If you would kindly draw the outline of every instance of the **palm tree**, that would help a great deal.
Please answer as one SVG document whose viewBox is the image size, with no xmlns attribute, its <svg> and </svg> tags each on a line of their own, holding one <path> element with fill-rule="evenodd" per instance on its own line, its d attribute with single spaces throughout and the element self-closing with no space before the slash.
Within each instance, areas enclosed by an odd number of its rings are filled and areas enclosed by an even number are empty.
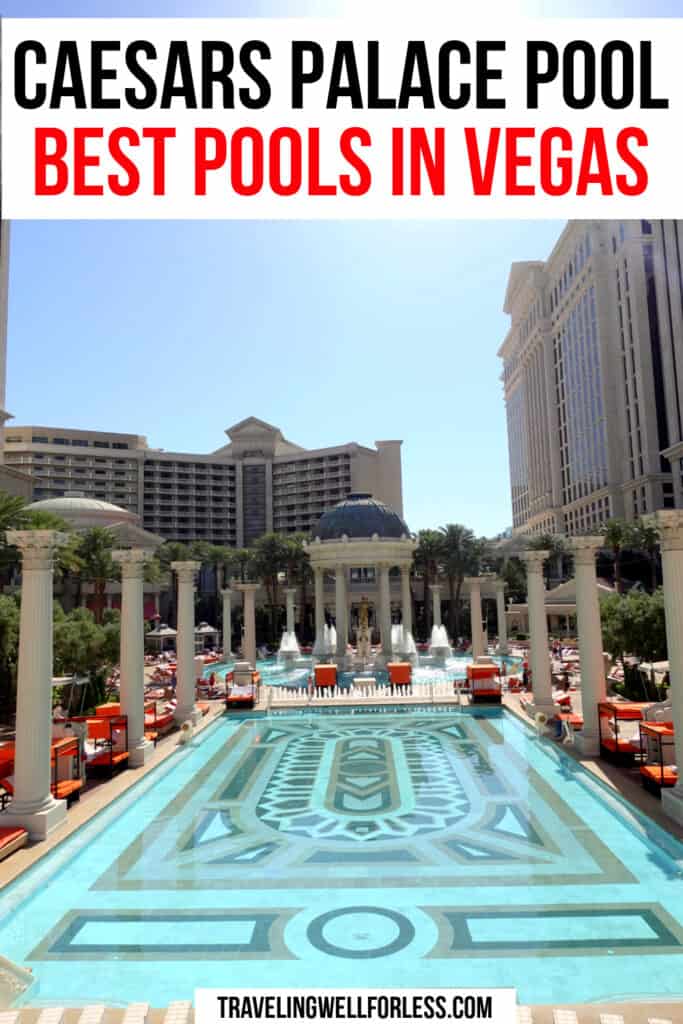
<svg viewBox="0 0 683 1024">
<path fill-rule="evenodd" d="M 605 545 L 612 553 L 614 560 L 614 585 L 618 594 L 622 593 L 621 569 L 621 557 L 623 549 L 627 547 L 630 542 L 633 531 L 631 525 L 622 519 L 612 518 L 606 523 L 604 531 Z"/>
<path fill-rule="evenodd" d="M 650 588 L 653 593 L 657 588 L 657 556 L 659 551 L 660 539 L 659 530 L 654 519 L 650 517 L 642 517 L 632 523 L 630 529 L 630 540 L 634 547 L 646 553 L 650 566 Z"/>
<path fill-rule="evenodd" d="M 114 536 L 107 528 L 94 527 L 81 534 L 77 550 L 77 555 L 81 562 L 81 577 L 93 583 L 94 587 L 93 613 L 95 621 L 98 625 L 102 624 L 105 602 L 106 585 L 108 581 L 118 578 L 118 568 L 112 558 L 112 552 L 114 545 Z"/>
<path fill-rule="evenodd" d="M 544 575 L 546 583 L 548 589 L 552 580 L 551 571 L 552 564 L 555 560 L 556 573 L 559 577 L 563 576 L 562 566 L 566 549 L 564 538 L 556 534 L 545 533 L 533 537 L 528 540 L 527 547 L 531 550 L 546 550 L 550 553 L 544 567 Z"/>
<path fill-rule="evenodd" d="M 157 551 L 157 558 L 161 571 L 166 574 L 170 582 L 169 595 L 168 619 L 170 625 L 175 625 L 177 621 L 177 579 L 171 567 L 173 561 L 186 561 L 191 559 L 191 550 L 185 543 L 174 541 L 167 541 Z"/>
<path fill-rule="evenodd" d="M 304 547 L 306 535 L 302 533 L 288 535 L 285 539 L 285 556 L 287 581 L 290 586 L 299 585 L 301 590 L 300 606 L 301 610 L 301 627 L 302 633 L 301 640 L 305 642 L 308 637 L 303 635 L 306 630 L 306 611 L 308 600 L 308 587 L 313 579 L 313 572 L 308 554 Z"/>
<path fill-rule="evenodd" d="M 419 531 L 417 538 L 417 546 L 414 553 L 415 567 L 421 571 L 423 579 L 423 594 L 424 616 L 427 637 L 429 637 L 432 624 L 431 605 L 429 598 L 429 585 L 437 580 L 443 553 L 443 537 L 438 530 L 427 529 Z"/>
<path fill-rule="evenodd" d="M 451 637 L 461 635 L 461 592 L 465 576 L 474 575 L 479 571 L 482 551 L 482 544 L 475 536 L 472 530 L 460 524 L 449 524 L 440 528 L 443 563 L 443 570 L 448 583 L 449 597 L 448 630 Z"/>
<path fill-rule="evenodd" d="M 263 583 L 266 589 L 271 616 L 271 640 L 276 640 L 278 609 L 279 605 L 278 596 L 279 575 L 285 571 L 287 564 L 287 550 L 285 538 L 281 535 L 276 533 L 268 533 L 258 538 L 254 545 L 253 567 L 257 576 Z"/>
<path fill-rule="evenodd" d="M 246 582 L 252 579 L 254 572 L 254 551 L 249 548 L 230 549 L 230 556 L 227 563 L 227 572 L 229 576 L 241 582 Z"/>
<path fill-rule="evenodd" d="M 227 570 L 233 555 L 233 550 L 225 546 L 219 545 L 208 545 L 203 553 L 203 562 L 211 567 L 213 571 L 214 588 L 213 599 L 214 608 L 213 615 L 213 621 L 217 624 L 219 617 L 219 609 L 221 605 L 220 593 L 225 585 Z"/>
</svg>

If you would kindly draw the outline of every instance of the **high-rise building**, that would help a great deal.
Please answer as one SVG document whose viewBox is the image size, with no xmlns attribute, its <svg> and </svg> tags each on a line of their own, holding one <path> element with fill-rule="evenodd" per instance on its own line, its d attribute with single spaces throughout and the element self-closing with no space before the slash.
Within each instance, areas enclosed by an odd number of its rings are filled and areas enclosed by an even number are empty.
<svg viewBox="0 0 683 1024">
<path fill-rule="evenodd" d="M 6 363 L 9 285 L 9 222 L 0 219 L 0 490 L 20 497 L 29 498 L 31 494 L 31 482 L 26 474 L 5 466 L 3 456 L 4 444 L 5 422 L 12 417 L 6 410 Z"/>
<path fill-rule="evenodd" d="M 511 327 L 498 353 L 503 362 L 514 533 L 576 533 L 597 528 L 609 517 L 629 518 L 682 504 L 683 434 L 681 422 L 679 376 L 683 371 L 682 221 L 570 221 L 547 259 L 512 264 L 503 310 L 511 316 Z"/>
<path fill-rule="evenodd" d="M 65 496 L 71 491 L 112 503 L 138 514 L 145 528 L 170 540 L 200 540 L 237 547 L 247 546 L 265 532 L 309 532 L 324 512 L 352 492 L 369 493 L 403 515 L 401 456 L 401 441 L 378 441 L 373 449 L 354 443 L 309 450 L 287 441 L 280 429 L 251 416 L 226 431 L 230 442 L 209 454 L 178 453 L 149 448 L 144 436 L 35 426 L 14 426 L 6 432 L 6 464 L 32 476 L 34 500 Z"/>
</svg>

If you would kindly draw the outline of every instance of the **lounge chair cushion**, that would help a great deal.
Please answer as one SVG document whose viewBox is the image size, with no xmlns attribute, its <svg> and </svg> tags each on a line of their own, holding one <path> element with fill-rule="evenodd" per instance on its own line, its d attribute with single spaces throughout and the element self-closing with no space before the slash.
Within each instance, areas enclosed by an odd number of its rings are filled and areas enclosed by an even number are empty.
<svg viewBox="0 0 683 1024">
<path fill-rule="evenodd" d="M 21 827 L 0 827 L 0 850 L 8 846 L 23 837 L 28 837 L 28 833 L 26 829 Z"/>
</svg>

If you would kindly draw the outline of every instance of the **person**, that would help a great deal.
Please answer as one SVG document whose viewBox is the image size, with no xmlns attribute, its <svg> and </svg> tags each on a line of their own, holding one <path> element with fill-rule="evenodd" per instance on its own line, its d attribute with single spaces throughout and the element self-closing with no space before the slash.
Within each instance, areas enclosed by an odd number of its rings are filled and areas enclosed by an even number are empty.
<svg viewBox="0 0 683 1024">
<path fill-rule="evenodd" d="M 522 681 L 524 690 L 527 691 L 529 690 L 530 678 L 530 670 L 529 672 L 528 662 L 524 661 L 523 666 Z"/>
</svg>

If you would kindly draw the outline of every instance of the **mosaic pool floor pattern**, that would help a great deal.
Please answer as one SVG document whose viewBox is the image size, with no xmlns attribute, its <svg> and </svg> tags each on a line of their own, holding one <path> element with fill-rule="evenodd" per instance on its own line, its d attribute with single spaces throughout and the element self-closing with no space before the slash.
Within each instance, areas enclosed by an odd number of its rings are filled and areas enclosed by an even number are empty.
<svg viewBox="0 0 683 1024">
<path fill-rule="evenodd" d="M 37 981 L 26 1001 L 33 1003 L 129 1002 L 143 1000 L 154 1005 L 191 997 L 196 986 L 515 986 L 526 1003 L 569 1002 L 683 995 L 683 847 L 606 792 L 584 771 L 505 712 L 425 711 L 328 714 L 292 713 L 221 720 L 6 891 L 1 900 L 7 913 L 0 927 L 0 952 L 33 969 Z"/>
</svg>

